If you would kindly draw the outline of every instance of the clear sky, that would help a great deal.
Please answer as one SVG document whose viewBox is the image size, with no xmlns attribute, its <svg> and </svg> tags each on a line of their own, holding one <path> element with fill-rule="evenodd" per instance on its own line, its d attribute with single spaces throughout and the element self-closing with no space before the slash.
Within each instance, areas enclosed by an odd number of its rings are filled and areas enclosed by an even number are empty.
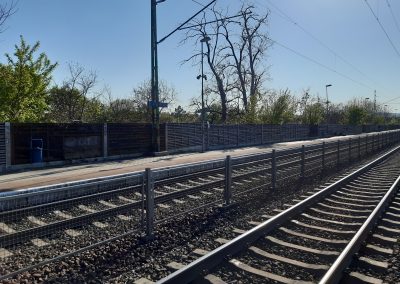
<svg viewBox="0 0 400 284">
<path fill-rule="evenodd" d="M 312 93 L 325 96 L 325 84 L 333 84 L 328 90 L 330 100 L 334 102 L 345 102 L 353 97 L 372 97 L 376 89 L 378 102 L 384 103 L 400 96 L 400 0 L 367 0 L 391 41 L 387 37 L 364 0 L 252 0 L 260 13 L 271 12 L 268 29 L 270 38 L 277 42 L 268 52 L 265 64 L 269 69 L 271 80 L 265 83 L 266 88 L 288 88 L 299 96 L 303 89 L 310 88 Z M 129 97 L 134 86 L 150 77 L 150 0 L 18 0 L 18 11 L 7 23 L 7 30 L 0 34 L 0 62 L 5 62 L 4 52 L 12 53 L 15 45 L 19 40 L 19 35 L 23 35 L 28 43 L 41 42 L 41 51 L 45 52 L 51 60 L 60 63 L 54 74 L 54 83 L 60 84 L 67 75 L 69 62 L 77 63 L 98 73 L 99 79 L 98 90 L 105 85 L 110 86 L 114 98 Z M 196 79 L 199 69 L 188 64 L 182 66 L 181 61 L 193 54 L 194 45 L 180 45 L 184 35 L 179 32 L 159 45 L 159 77 L 173 85 L 178 92 L 178 104 L 187 105 L 192 97 L 200 95 L 200 82 Z M 208 0 L 167 0 L 157 6 L 159 39 L 165 35 L 201 8 L 198 3 L 207 4 Z M 240 4 L 240 0 L 217 0 L 218 6 L 229 9 L 233 15 Z M 388 103 L 391 110 L 400 109 L 400 99 Z M 12 0 L 0 0 L 5 3 Z"/>
</svg>

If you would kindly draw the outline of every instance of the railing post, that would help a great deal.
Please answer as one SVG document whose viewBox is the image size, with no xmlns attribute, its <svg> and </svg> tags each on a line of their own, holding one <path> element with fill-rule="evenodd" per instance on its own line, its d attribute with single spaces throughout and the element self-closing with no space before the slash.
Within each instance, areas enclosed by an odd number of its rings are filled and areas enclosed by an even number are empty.
<svg viewBox="0 0 400 284">
<path fill-rule="evenodd" d="M 377 134 L 373 135 L 372 140 L 372 152 L 374 152 L 376 147 L 376 135 Z"/>
<path fill-rule="evenodd" d="M 340 140 L 338 140 L 337 143 L 337 167 L 339 165 L 340 161 Z"/>
<path fill-rule="evenodd" d="M 232 194 L 232 162 L 231 157 L 232 156 L 228 155 L 225 160 L 225 181 L 224 196 L 225 204 L 229 206 L 230 202 Z"/>
<path fill-rule="evenodd" d="M 271 186 L 272 190 L 275 190 L 276 186 L 276 153 L 275 149 L 272 150 L 271 163 Z"/>
<path fill-rule="evenodd" d="M 358 136 L 358 160 L 361 160 L 361 138 L 362 137 Z"/>
<path fill-rule="evenodd" d="M 322 146 L 322 171 L 326 170 L 325 169 L 325 150 L 326 144 L 325 146 L 325 141 L 323 141 Z"/>
<path fill-rule="evenodd" d="M 381 141 L 382 143 L 381 139 L 382 141 L 381 137 L 381 133 L 378 132 L 377 137 L 377 149 L 380 150 L 381 148 Z"/>
<path fill-rule="evenodd" d="M 153 176 L 152 172 L 150 168 L 146 168 L 145 171 L 145 179 L 146 193 L 145 191 L 146 197 L 146 235 L 147 239 L 153 239 L 154 237 L 154 183 Z"/>
<path fill-rule="evenodd" d="M 300 177 L 303 179 L 305 176 L 305 147 L 306 146 L 302 145 L 301 154 L 301 162 Z"/>
</svg>

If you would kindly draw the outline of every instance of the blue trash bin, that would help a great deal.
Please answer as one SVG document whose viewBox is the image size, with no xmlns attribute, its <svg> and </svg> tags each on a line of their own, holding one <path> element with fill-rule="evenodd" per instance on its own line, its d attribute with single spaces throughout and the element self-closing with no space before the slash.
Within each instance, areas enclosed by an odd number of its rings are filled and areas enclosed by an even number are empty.
<svg viewBox="0 0 400 284">
<path fill-rule="evenodd" d="M 43 149 L 38 147 L 32 149 L 32 163 L 39 163 L 43 162 Z"/>
<path fill-rule="evenodd" d="M 31 142 L 31 162 L 34 163 L 42 163 L 43 161 L 43 140 L 41 139 L 32 139 Z"/>
</svg>

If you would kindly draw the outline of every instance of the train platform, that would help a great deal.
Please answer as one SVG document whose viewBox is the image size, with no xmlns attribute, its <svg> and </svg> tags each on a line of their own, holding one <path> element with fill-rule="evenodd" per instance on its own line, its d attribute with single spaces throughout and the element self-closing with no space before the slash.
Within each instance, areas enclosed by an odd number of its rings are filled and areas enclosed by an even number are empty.
<svg viewBox="0 0 400 284">
<path fill-rule="evenodd" d="M 276 150 L 304 145 L 309 145 L 336 139 L 340 137 L 332 137 L 319 139 L 285 142 L 256 146 L 209 151 L 202 153 L 186 153 L 155 157 L 147 157 L 131 159 L 112 160 L 99 162 L 86 163 L 50 168 L 44 168 L 0 175 L 0 192 L 12 191 L 76 181 L 81 181 L 96 178 L 131 173 L 145 170 L 145 168 L 150 168 L 154 169 L 170 167 L 182 164 L 198 163 L 204 161 L 224 158 L 228 155 L 233 157 L 268 152 L 275 148 Z M 352 134 L 347 136 L 343 136 L 339 139 L 347 139 L 352 137 Z"/>
</svg>

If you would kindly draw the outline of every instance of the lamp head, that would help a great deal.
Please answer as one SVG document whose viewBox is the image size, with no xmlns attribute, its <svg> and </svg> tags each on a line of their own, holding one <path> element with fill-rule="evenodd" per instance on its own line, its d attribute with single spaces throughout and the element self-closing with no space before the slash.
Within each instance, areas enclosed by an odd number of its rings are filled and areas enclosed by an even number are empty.
<svg viewBox="0 0 400 284">
<path fill-rule="evenodd" d="M 210 41 L 212 39 L 208 36 L 206 35 L 199 41 L 203 43 L 206 42 Z"/>
</svg>

